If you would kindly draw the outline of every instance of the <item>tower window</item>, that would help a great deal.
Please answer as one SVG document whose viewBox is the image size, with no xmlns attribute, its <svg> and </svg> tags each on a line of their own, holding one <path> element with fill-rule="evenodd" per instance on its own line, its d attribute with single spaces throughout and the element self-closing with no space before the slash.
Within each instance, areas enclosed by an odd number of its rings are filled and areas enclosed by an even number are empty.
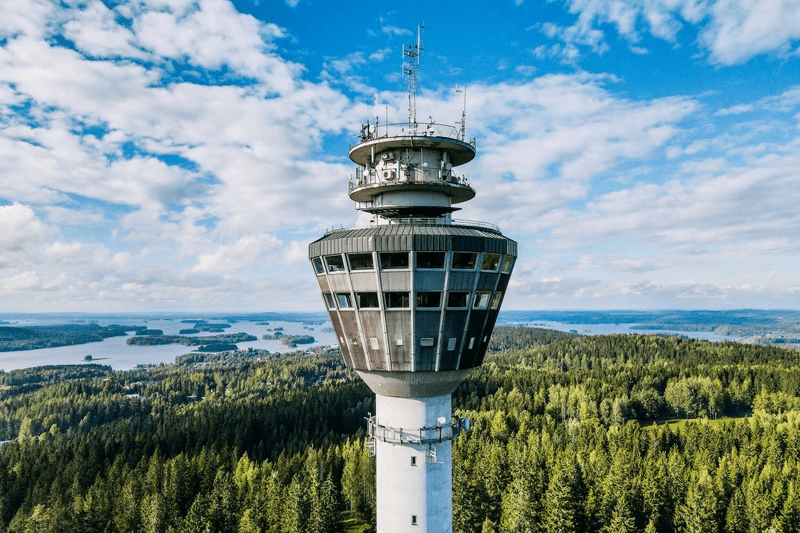
<svg viewBox="0 0 800 533">
<path fill-rule="evenodd" d="M 478 291 L 475 295 L 474 308 L 479 309 L 484 309 L 488 307 L 491 293 L 487 291 Z"/>
<path fill-rule="evenodd" d="M 351 295 L 348 293 L 337 293 L 336 298 L 337 296 L 337 301 L 340 309 L 348 309 L 353 307 Z"/>
<path fill-rule="evenodd" d="M 498 291 L 496 292 L 495 292 L 492 298 L 491 303 L 490 305 L 491 309 L 498 309 L 500 306 L 501 301 L 502 297 L 502 291 Z"/>
<path fill-rule="evenodd" d="M 471 252 L 453 252 L 453 260 L 452 267 L 453 269 L 470 270 L 474 269 L 476 265 L 477 259 L 477 253 Z"/>
<path fill-rule="evenodd" d="M 356 302 L 359 309 L 370 308 L 379 308 L 379 302 L 377 292 L 355 292 L 356 298 Z"/>
<path fill-rule="evenodd" d="M 514 260 L 512 256 L 506 256 L 505 260 L 503 264 L 502 271 L 504 273 L 509 273 L 511 270 L 513 263 Z"/>
<path fill-rule="evenodd" d="M 335 301 L 332 294 L 328 293 L 323 293 L 323 296 L 328 309 L 336 309 L 336 306 Z"/>
<path fill-rule="evenodd" d="M 443 269 L 445 261 L 445 252 L 416 252 L 416 267 L 423 269 Z"/>
<path fill-rule="evenodd" d="M 487 271 L 491 271 L 496 272 L 500 264 L 501 254 L 485 253 L 482 261 L 481 270 Z"/>
<path fill-rule="evenodd" d="M 463 291 L 451 291 L 448 293 L 447 304 L 447 308 L 462 308 L 467 307 L 469 292 Z"/>
<path fill-rule="evenodd" d="M 382 270 L 401 269 L 407 269 L 409 266 L 409 256 L 408 252 L 402 252 L 400 253 L 380 253 L 380 262 Z"/>
<path fill-rule="evenodd" d="M 448 351 L 454 351 L 456 348 L 457 339 L 455 338 L 449 338 L 447 348 Z"/>
<path fill-rule="evenodd" d="M 324 267 L 322 261 L 319 257 L 315 257 L 312 259 L 312 263 L 317 274 L 321 274 L 324 273 Z"/>
<path fill-rule="evenodd" d="M 370 346 L 372 350 L 379 350 L 379 342 L 377 338 L 375 337 L 370 337 Z"/>
<path fill-rule="evenodd" d="M 439 308 L 441 303 L 441 292 L 416 292 L 416 306 L 420 308 Z"/>
<path fill-rule="evenodd" d="M 348 258 L 351 271 L 361 270 L 372 270 L 374 267 L 373 258 L 371 253 L 361 253 L 357 254 L 348 254 Z"/>
<path fill-rule="evenodd" d="M 325 256 L 325 262 L 327 266 L 329 272 L 333 272 L 344 271 L 344 263 L 343 259 L 341 255 L 333 255 L 329 256 Z"/>
<path fill-rule="evenodd" d="M 417 526 L 417 515 L 412 515 L 411 518 L 411 525 Z"/>
<path fill-rule="evenodd" d="M 406 308 L 410 307 L 410 303 L 409 292 L 385 292 L 386 308 Z"/>
<path fill-rule="evenodd" d="M 410 461 L 411 459 L 411 466 L 415 466 L 417 465 L 416 456 L 411 456 Z"/>
</svg>

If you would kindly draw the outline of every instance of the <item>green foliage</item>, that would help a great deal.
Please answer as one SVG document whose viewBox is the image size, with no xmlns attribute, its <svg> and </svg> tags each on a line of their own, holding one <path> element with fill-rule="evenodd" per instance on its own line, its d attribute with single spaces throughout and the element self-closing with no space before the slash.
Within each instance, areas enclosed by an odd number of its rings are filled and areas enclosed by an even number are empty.
<svg viewBox="0 0 800 533">
<path fill-rule="evenodd" d="M 0 352 L 38 349 L 98 342 L 110 337 L 121 336 L 126 336 L 128 332 L 144 329 L 140 326 L 122 326 L 118 325 L 100 326 L 96 324 L 66 324 L 62 325 L 13 327 L 0 326 Z"/>
<path fill-rule="evenodd" d="M 640 531 L 797 532 L 800 521 L 800 374 L 796 352 L 774 348 L 648 336 L 563 337 L 524 330 L 500 333 L 515 349 L 492 354 L 453 394 L 456 413 L 471 418 L 472 429 L 453 442 L 453 531 L 468 533 L 484 532 L 583 531 L 594 533 Z M 0 441 L 10 441 L 0 445 L 0 532 L 34 531 L 185 532 L 209 531 L 338 533 L 373 527 L 375 511 L 375 463 L 364 443 L 364 418 L 373 410 L 373 395 L 334 353 L 270 354 L 260 351 L 194 354 L 173 365 L 118 372 L 95 364 L 0 373 Z M 654 423 L 677 412 L 698 417 L 678 424 Z"/>
</svg>

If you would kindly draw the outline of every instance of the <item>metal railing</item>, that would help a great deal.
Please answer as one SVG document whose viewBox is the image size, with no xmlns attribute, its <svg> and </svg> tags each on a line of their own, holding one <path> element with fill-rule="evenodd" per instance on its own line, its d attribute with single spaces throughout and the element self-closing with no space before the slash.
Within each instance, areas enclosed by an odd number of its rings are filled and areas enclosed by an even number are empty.
<svg viewBox="0 0 800 533">
<path fill-rule="evenodd" d="M 438 137 L 454 139 L 462 142 L 466 142 L 461 133 L 460 126 L 432 122 L 411 124 L 406 123 L 388 123 L 371 125 L 369 124 L 363 125 L 360 134 L 360 143 L 382 138 L 415 136 L 416 137 Z M 476 148 L 476 141 L 473 137 L 468 143 Z"/>
<path fill-rule="evenodd" d="M 501 232 L 500 227 L 494 224 L 486 222 L 460 219 L 453 219 L 449 221 L 442 218 L 397 218 L 395 219 L 386 219 L 385 223 L 367 225 L 343 224 L 332 226 L 326 229 L 325 235 L 344 229 L 362 229 L 374 227 L 381 225 L 401 225 L 406 224 L 411 225 L 444 226 L 469 227 L 489 230 L 497 233 Z"/>
<path fill-rule="evenodd" d="M 369 416 L 368 421 L 368 436 L 372 439 L 390 443 L 409 444 L 429 444 L 451 440 L 457 437 L 462 430 L 468 430 L 468 420 L 456 416 L 450 425 L 438 425 L 434 427 L 408 428 L 396 428 L 380 424 L 375 416 Z"/>
</svg>

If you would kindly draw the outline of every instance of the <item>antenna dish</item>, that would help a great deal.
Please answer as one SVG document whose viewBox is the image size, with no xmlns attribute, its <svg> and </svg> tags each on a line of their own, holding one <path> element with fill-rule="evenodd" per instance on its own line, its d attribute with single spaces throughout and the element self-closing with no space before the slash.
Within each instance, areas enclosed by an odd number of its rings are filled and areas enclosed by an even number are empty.
<svg viewBox="0 0 800 533">
<path fill-rule="evenodd" d="M 437 421 L 439 425 L 444 425 L 446 422 L 446 418 L 443 416 L 442 416 L 438 418 Z"/>
</svg>

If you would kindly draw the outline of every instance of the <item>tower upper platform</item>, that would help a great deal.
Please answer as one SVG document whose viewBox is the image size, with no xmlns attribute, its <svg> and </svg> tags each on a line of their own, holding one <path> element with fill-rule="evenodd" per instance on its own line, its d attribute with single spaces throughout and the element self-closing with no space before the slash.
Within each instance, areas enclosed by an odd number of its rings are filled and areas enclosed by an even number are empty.
<svg viewBox="0 0 800 533">
<path fill-rule="evenodd" d="M 350 149 L 349 158 L 358 165 L 355 178 L 350 182 L 349 195 L 358 209 L 388 218 L 407 217 L 436 217 L 458 210 L 454 205 L 473 199 L 476 193 L 465 178 L 456 174 L 454 168 L 471 161 L 476 155 L 475 141 L 467 142 L 460 138 L 457 127 L 432 123 L 424 125 L 410 124 L 368 125 L 362 126 L 361 141 Z"/>
</svg>

